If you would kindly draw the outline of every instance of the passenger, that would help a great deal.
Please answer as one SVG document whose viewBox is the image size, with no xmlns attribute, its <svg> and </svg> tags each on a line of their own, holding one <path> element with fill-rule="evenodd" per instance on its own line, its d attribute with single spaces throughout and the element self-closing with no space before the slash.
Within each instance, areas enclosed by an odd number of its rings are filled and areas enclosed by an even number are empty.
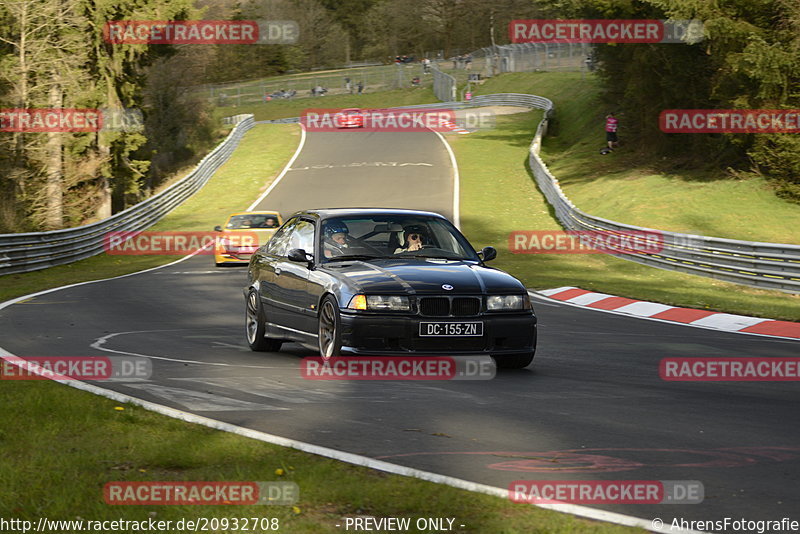
<svg viewBox="0 0 800 534">
<path fill-rule="evenodd" d="M 402 247 L 396 249 L 393 253 L 398 254 L 404 252 L 421 250 L 424 246 L 425 229 L 422 226 L 416 225 L 404 227 L 404 242 Z"/>
</svg>

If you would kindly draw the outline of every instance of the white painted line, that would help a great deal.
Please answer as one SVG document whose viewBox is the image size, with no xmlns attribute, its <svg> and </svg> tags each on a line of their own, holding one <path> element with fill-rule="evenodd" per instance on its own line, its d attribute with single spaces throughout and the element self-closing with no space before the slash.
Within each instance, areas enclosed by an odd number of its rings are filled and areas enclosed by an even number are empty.
<svg viewBox="0 0 800 534">
<path fill-rule="evenodd" d="M 702 318 L 692 322 L 693 325 L 707 326 L 723 330 L 736 331 L 770 320 L 768 319 L 722 313 L 718 313 Z"/>
<path fill-rule="evenodd" d="M 126 274 L 104 279 L 93 280 L 81 282 L 44 290 L 37 292 L 12 299 L 0 303 L 0 310 L 17 303 L 56 291 L 89 284 L 119 279 L 137 275 L 153 271 L 174 265 L 178 263 L 182 262 L 199 253 L 201 251 L 197 251 L 175 261 L 162 265 L 131 273 Z M 1 352 L 3 347 L 0 347 Z"/>
<path fill-rule="evenodd" d="M 657 303 L 642 301 L 638 301 L 615 309 L 615 311 L 626 314 L 648 317 L 676 307 Z"/>
<path fill-rule="evenodd" d="M 461 230 L 460 219 L 460 177 L 455 156 L 449 144 L 444 137 L 438 132 L 434 130 L 430 130 L 434 132 L 444 145 L 449 155 L 453 172 L 453 223 L 457 229 Z"/>
<path fill-rule="evenodd" d="M 248 211 L 253 211 L 258 204 L 273 190 L 282 179 L 288 171 L 301 152 L 306 140 L 306 130 L 301 126 L 301 140 L 294 154 L 278 176 L 264 193 L 245 210 Z"/>
<path fill-rule="evenodd" d="M 579 296 L 568 299 L 568 302 L 581 305 L 587 306 L 594 303 L 599 301 L 614 296 L 610 295 L 601 293 L 587 293 Z"/>
<path fill-rule="evenodd" d="M 96 350 L 113 353 L 173 362 L 200 365 L 241 368 L 266 369 L 285 368 L 283 367 L 233 364 L 220 362 L 202 361 L 151 355 L 120 350 L 111 349 L 103 346 L 111 338 L 122 335 L 167 331 L 171 330 L 147 330 L 143 331 L 132 331 L 111 333 L 96 339 L 89 346 Z"/>
<path fill-rule="evenodd" d="M 333 459 L 347 463 L 403 476 L 415 478 L 470 491 L 494 496 L 504 499 L 508 499 L 508 489 L 495 487 L 439 474 L 398 465 L 360 455 L 320 446 L 242 427 L 164 406 L 90 384 L 75 380 L 60 382 L 72 387 L 114 400 L 118 402 L 136 405 L 159 414 L 190 423 L 198 424 L 211 428 Z M 645 529 L 656 532 L 691 533 L 695 531 L 669 529 L 654 530 L 651 520 L 570 504 L 539 504 L 534 506 L 590 519 Z M 12 354 L 0 348 L 0 359 L 15 358 Z"/>
</svg>

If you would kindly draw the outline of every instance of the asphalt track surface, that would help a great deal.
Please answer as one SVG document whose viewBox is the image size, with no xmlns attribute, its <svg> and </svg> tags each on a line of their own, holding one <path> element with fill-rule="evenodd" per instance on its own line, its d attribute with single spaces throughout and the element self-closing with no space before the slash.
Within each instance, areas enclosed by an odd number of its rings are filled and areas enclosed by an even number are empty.
<svg viewBox="0 0 800 534">
<path fill-rule="evenodd" d="M 309 133 L 302 151 L 285 175 L 256 209 L 280 211 L 284 218 L 299 210 L 315 208 L 362 207 L 406 208 L 436 211 L 453 220 L 453 186 L 452 167 L 449 156 L 437 136 L 431 132 L 410 133 L 406 132 L 366 132 L 344 129 L 339 131 Z"/>
<path fill-rule="evenodd" d="M 539 348 L 533 366 L 521 371 L 502 371 L 490 381 L 311 381 L 300 378 L 300 359 L 313 353 L 291 343 L 276 353 L 252 353 L 244 339 L 244 269 L 213 267 L 212 256 L 197 256 L 170 266 L 137 275 L 55 291 L 0 310 L 0 346 L 18 356 L 150 356 L 154 365 L 151 379 L 96 383 L 125 394 L 252 429 L 502 488 L 517 480 L 699 480 L 705 487 L 705 502 L 692 505 L 595 505 L 591 507 L 649 519 L 658 517 L 668 524 L 674 517 L 699 520 L 800 518 L 800 436 L 797 383 L 666 382 L 659 378 L 658 363 L 664 356 L 797 357 L 798 342 L 700 329 L 592 311 L 550 301 L 534 301 L 539 320 Z M 406 134 L 385 144 L 377 134 L 342 133 L 309 135 L 303 152 L 262 205 L 287 213 L 304 206 L 351 205 L 410 206 L 447 212 L 452 207 L 451 170 L 445 148 L 433 134 Z M 427 162 L 433 166 L 354 166 L 350 162 Z M 404 200 L 402 182 L 412 189 L 424 186 L 427 193 Z"/>
</svg>

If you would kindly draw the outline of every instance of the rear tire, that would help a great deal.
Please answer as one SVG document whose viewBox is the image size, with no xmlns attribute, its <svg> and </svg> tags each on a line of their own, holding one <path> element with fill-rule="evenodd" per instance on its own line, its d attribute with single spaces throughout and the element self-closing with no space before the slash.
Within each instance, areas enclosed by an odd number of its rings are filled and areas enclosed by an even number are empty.
<svg viewBox="0 0 800 534">
<path fill-rule="evenodd" d="M 328 294 L 323 300 L 319 310 L 318 342 L 320 355 L 326 361 L 331 358 L 339 355 L 342 346 L 341 337 L 341 322 L 338 304 L 335 298 Z"/>
<path fill-rule="evenodd" d="M 282 344 L 282 340 L 274 339 L 265 337 L 266 328 L 265 324 L 266 320 L 258 292 L 252 288 L 248 293 L 246 303 L 246 336 L 250 349 L 254 351 L 265 352 L 274 352 L 279 350 Z"/>
<path fill-rule="evenodd" d="M 531 351 L 531 353 L 512 355 L 494 357 L 497 368 L 512 369 L 521 369 L 526 367 L 532 363 L 535 353 Z"/>
</svg>

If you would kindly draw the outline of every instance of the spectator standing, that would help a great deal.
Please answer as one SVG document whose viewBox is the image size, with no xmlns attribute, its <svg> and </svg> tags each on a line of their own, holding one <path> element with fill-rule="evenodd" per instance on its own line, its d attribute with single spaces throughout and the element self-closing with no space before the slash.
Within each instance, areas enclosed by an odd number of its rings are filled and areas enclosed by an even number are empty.
<svg viewBox="0 0 800 534">
<path fill-rule="evenodd" d="M 618 127 L 618 120 L 612 111 L 606 117 L 605 127 L 607 144 L 609 149 L 612 149 L 618 147 L 618 137 L 617 133 Z"/>
<path fill-rule="evenodd" d="M 426 74 L 430 73 L 430 70 L 431 62 L 429 58 L 425 58 L 422 60 L 423 68 L 423 72 Z"/>
<path fill-rule="evenodd" d="M 359 95 L 362 94 L 364 87 L 363 81 L 359 81 L 357 85 L 357 90 Z"/>
</svg>

